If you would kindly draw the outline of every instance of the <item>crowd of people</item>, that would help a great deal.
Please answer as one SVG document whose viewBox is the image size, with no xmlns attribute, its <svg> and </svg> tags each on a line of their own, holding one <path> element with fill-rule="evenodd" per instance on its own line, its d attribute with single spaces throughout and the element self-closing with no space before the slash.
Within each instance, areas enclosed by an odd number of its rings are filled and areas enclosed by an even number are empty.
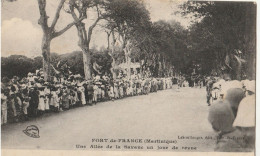
<svg viewBox="0 0 260 156">
<path fill-rule="evenodd" d="M 1 88 L 2 120 L 1 124 L 5 124 L 9 122 L 17 122 L 23 120 L 27 120 L 33 117 L 39 116 L 47 112 L 61 112 L 72 108 L 89 105 L 93 105 L 101 101 L 114 100 L 130 96 L 146 95 L 151 92 L 157 92 L 158 90 L 162 90 L 172 88 L 173 82 L 173 77 L 165 78 L 142 78 L 139 74 L 134 74 L 128 79 L 124 76 L 121 75 L 118 79 L 113 80 L 108 75 L 93 75 L 91 80 L 85 80 L 79 75 L 71 75 L 67 78 L 61 77 L 62 78 L 52 77 L 50 81 L 44 81 L 44 74 L 42 70 L 37 70 L 36 73 L 28 73 L 27 77 L 21 79 L 15 75 L 12 79 L 3 78 L 1 84 Z"/>
<path fill-rule="evenodd" d="M 218 132 L 218 136 L 215 149 L 216 151 L 237 152 L 237 151 L 244 152 L 254 151 L 255 141 L 255 113 L 256 105 L 255 84 L 255 80 L 244 80 L 240 81 L 236 80 L 229 80 L 227 81 L 223 79 L 217 78 L 212 77 L 207 80 L 207 100 L 209 107 L 210 105 L 208 119 L 214 130 Z"/>
<path fill-rule="evenodd" d="M 1 84 L 1 100 L 2 120 L 1 124 L 4 125 L 9 122 L 17 122 L 40 116 L 45 113 L 52 112 L 58 112 L 65 111 L 72 108 L 90 105 L 94 105 L 102 101 L 113 100 L 131 96 L 146 95 L 152 92 L 172 88 L 173 84 L 178 84 L 178 87 L 202 87 L 206 84 L 207 100 L 208 106 L 210 106 L 208 119 L 213 129 L 218 132 L 218 137 L 216 145 L 216 150 L 221 151 L 231 151 L 229 150 L 248 151 L 254 149 L 255 125 L 255 81 L 243 80 L 244 81 L 232 80 L 225 80 L 218 77 L 203 77 L 193 82 L 188 82 L 185 77 L 151 78 L 144 78 L 137 74 L 133 74 L 129 79 L 120 74 L 118 79 L 112 79 L 106 75 L 93 75 L 91 80 L 86 80 L 79 75 L 71 75 L 66 78 L 60 78 L 54 77 L 48 82 L 44 81 L 43 70 L 37 70 L 36 73 L 28 73 L 27 77 L 21 79 L 15 76 L 11 79 L 3 78 Z M 241 139 L 226 139 L 227 137 L 234 138 L 243 138 Z"/>
</svg>

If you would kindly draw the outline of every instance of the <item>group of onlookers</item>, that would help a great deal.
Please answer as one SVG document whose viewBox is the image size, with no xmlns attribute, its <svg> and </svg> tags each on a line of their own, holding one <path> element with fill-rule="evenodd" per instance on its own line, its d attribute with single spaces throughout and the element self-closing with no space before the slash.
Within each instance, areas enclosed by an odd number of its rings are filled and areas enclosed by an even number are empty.
<svg viewBox="0 0 260 156">
<path fill-rule="evenodd" d="M 103 75 L 104 76 L 99 75 L 93 76 L 93 80 L 85 80 L 79 75 L 72 75 L 67 78 L 58 79 L 56 78 L 46 83 L 43 79 L 43 73 L 29 73 L 27 77 L 21 79 L 15 76 L 11 79 L 5 78 L 2 79 L 1 88 L 2 116 L 2 124 L 6 124 L 8 122 L 17 122 L 21 120 L 28 120 L 29 118 L 38 116 L 48 112 L 59 112 L 80 106 L 93 105 L 100 101 L 110 100 L 114 100 L 130 96 L 134 96 L 138 95 L 147 94 L 151 92 L 156 92 L 159 90 L 167 89 L 172 87 L 172 82 L 173 78 L 142 78 L 134 75 L 130 80 L 123 77 L 113 80 L 108 77 L 109 76 Z"/>
</svg>

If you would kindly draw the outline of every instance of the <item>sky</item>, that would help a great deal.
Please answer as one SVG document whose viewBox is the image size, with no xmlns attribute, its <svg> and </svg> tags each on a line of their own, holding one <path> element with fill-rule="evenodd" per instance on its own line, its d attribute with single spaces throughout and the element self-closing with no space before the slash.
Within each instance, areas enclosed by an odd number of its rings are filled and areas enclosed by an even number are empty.
<svg viewBox="0 0 260 156">
<path fill-rule="evenodd" d="M 17 55 L 24 55 L 28 57 L 35 57 L 41 55 L 41 49 L 42 29 L 38 24 L 39 14 L 38 5 L 36 0 L 18 0 L 12 3 L 8 2 L 4 2 L 1 7 L 2 11 L 1 28 L 2 33 L 1 40 L 2 47 L 1 52 L 1 56 L 4 57 L 16 54 Z M 151 19 L 154 22 L 160 20 L 175 20 L 181 23 L 186 28 L 190 23 L 189 19 L 185 19 L 179 15 L 174 15 L 173 13 L 178 10 L 177 5 L 181 4 L 184 1 L 177 0 L 173 1 L 167 0 L 144 0 L 150 13 Z M 59 54 L 69 53 L 70 52 L 80 50 L 78 46 L 78 38 L 76 29 L 74 26 L 62 35 L 56 38 L 51 42 L 51 52 L 55 52 Z M 97 47 L 107 46 L 107 40 L 105 32 L 100 27 L 96 27 L 93 32 L 90 47 L 96 46 Z M 56 30 L 60 30 L 72 21 L 72 19 L 70 15 L 62 11 L 58 22 L 56 26 Z M 59 1 L 51 0 L 47 0 L 47 13 L 49 17 L 49 22 L 51 22 L 54 16 L 56 9 L 58 5 Z M 93 23 L 94 18 L 90 18 L 86 20 L 87 26 Z M 94 13 L 90 11 L 90 17 L 95 17 Z"/>
</svg>

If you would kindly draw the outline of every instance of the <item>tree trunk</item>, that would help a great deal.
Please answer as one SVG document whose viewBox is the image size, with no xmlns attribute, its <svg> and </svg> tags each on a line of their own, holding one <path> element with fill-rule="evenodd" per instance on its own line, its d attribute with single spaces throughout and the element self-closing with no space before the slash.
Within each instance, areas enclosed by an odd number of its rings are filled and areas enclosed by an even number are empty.
<svg viewBox="0 0 260 156">
<path fill-rule="evenodd" d="M 116 77 L 115 67 L 116 65 L 115 64 L 115 60 L 112 56 L 112 63 L 111 64 L 112 66 L 110 71 L 111 71 L 113 79 L 116 79 L 117 75 Z"/>
<path fill-rule="evenodd" d="M 126 70 L 127 74 L 127 78 L 130 79 L 131 75 L 131 63 L 130 52 L 131 54 L 130 49 L 131 51 L 130 46 L 130 41 L 128 41 L 124 40 L 123 43 L 124 41 L 123 45 L 124 45 L 123 49 L 125 56 L 125 62 L 127 66 Z"/>
<path fill-rule="evenodd" d="M 88 41 L 87 36 L 87 35 L 85 27 L 85 24 L 83 23 L 78 23 L 76 26 L 78 34 L 79 39 L 78 44 L 78 46 L 82 49 L 83 57 L 84 73 L 85 80 L 93 79 L 92 78 L 92 70 L 90 51 L 89 49 L 90 37 Z"/>
<path fill-rule="evenodd" d="M 51 39 L 49 34 L 44 34 L 42 41 L 42 48 L 41 46 L 43 58 L 43 67 L 44 79 L 45 81 L 49 81 L 50 79 L 50 72 L 51 68 L 50 63 L 50 47 Z"/>
<path fill-rule="evenodd" d="M 114 80 L 115 80 L 117 76 L 116 75 L 115 68 L 116 64 L 115 59 L 113 53 L 114 55 L 115 47 L 115 35 L 113 30 L 112 33 L 112 47 L 111 51 L 112 49 L 110 57 L 111 55 L 112 58 L 112 62 L 111 66 L 112 64 L 111 71 L 112 75 Z"/>
<path fill-rule="evenodd" d="M 128 48 L 124 48 L 123 50 L 125 55 L 125 62 L 127 66 L 126 70 L 127 74 L 127 78 L 130 79 L 131 75 L 131 59 L 129 55 L 129 53 L 127 49 Z"/>
<path fill-rule="evenodd" d="M 87 80 L 92 79 L 92 75 L 91 60 L 90 52 L 89 50 L 85 51 L 87 50 L 83 50 L 83 59 L 84 71 L 85 79 Z"/>
<path fill-rule="evenodd" d="M 129 80 L 131 76 L 131 59 L 129 55 L 127 57 L 127 76 Z"/>
</svg>

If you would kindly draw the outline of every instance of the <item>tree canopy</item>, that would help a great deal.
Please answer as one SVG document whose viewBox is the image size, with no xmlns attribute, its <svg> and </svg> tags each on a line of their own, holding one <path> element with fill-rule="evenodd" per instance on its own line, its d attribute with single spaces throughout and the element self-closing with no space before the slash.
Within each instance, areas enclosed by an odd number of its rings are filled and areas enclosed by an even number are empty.
<svg viewBox="0 0 260 156">
<path fill-rule="evenodd" d="M 226 63 L 225 57 L 234 54 L 237 49 L 243 53 L 241 57 L 247 61 L 246 66 L 247 68 L 254 69 L 246 73 L 248 77 L 254 77 L 255 69 L 255 51 L 256 43 L 255 45 L 256 35 L 256 7 L 255 3 L 251 2 L 213 2 L 189 1 L 180 6 L 183 11 L 180 13 L 184 16 L 192 15 L 200 20 L 194 23 L 189 29 L 188 39 L 189 49 L 192 53 L 192 57 L 194 61 L 202 65 L 203 71 L 208 74 L 213 70 L 215 70 L 221 73 L 221 69 Z"/>
</svg>

